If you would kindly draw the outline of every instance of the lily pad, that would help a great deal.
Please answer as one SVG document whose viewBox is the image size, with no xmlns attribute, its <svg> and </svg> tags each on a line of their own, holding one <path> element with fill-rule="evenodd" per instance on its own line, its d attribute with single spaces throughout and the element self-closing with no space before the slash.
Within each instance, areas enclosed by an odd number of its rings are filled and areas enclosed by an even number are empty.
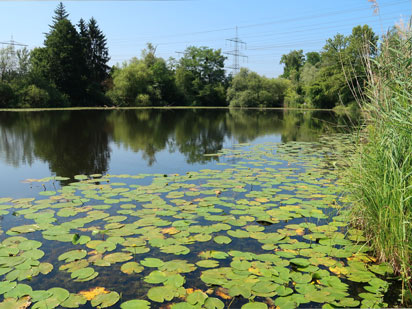
<svg viewBox="0 0 412 309">
<path fill-rule="evenodd" d="M 120 307 L 122 309 L 150 309 L 150 302 L 149 302 L 145 300 L 139 300 L 135 299 L 137 300 L 130 300 L 122 303 Z"/>
</svg>

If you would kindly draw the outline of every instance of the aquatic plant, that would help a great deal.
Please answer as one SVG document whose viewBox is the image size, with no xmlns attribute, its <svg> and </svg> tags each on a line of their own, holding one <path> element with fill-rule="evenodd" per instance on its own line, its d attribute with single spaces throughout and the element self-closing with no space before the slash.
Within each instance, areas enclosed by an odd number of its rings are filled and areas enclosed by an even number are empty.
<svg viewBox="0 0 412 309">
<path fill-rule="evenodd" d="M 352 198 L 353 202 L 352 215 L 354 222 L 365 231 L 370 244 L 379 260 L 389 262 L 402 277 L 402 299 L 403 303 L 412 302 L 411 264 L 412 260 L 412 142 L 411 134 L 412 130 L 412 33 L 410 25 L 395 28 L 384 37 L 381 46 L 380 54 L 376 59 L 366 58 L 366 65 L 369 75 L 367 98 L 363 103 L 367 126 L 364 132 L 364 136 L 358 145 L 359 149 L 352 163 L 353 167 L 350 171 Z"/>
<path fill-rule="evenodd" d="M 238 145 L 232 149 L 206 155 L 220 158 L 216 168 L 178 174 L 102 175 L 77 175 L 72 183 L 50 191 L 41 191 L 37 198 L 0 198 L 0 212 L 6 218 L 1 227 L 4 238 L 0 245 L 0 294 L 3 298 L 0 308 L 32 304 L 33 308 L 78 307 L 90 302 L 92 306 L 103 308 L 119 305 L 123 308 L 151 308 L 169 304 L 173 308 L 222 308 L 226 307 L 259 308 L 292 308 L 302 305 L 332 307 L 386 307 L 384 297 L 390 283 L 382 279 L 393 271 L 386 263 L 377 264 L 371 256 L 361 230 L 347 228 L 347 213 L 342 207 L 345 203 L 337 164 L 350 141 L 345 135 L 332 135 L 314 143 L 294 142 L 284 144 Z M 48 185 L 49 181 L 69 181 L 64 176 L 29 181 Z M 350 293 L 356 288 L 357 294 Z"/>
</svg>

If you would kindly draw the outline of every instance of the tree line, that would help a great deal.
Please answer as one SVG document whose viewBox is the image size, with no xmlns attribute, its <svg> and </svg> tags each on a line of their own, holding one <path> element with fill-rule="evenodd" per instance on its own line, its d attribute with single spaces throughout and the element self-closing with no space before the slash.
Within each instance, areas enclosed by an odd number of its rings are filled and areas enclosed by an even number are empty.
<svg viewBox="0 0 412 309">
<path fill-rule="evenodd" d="M 128 107 L 139 106 L 222 106 L 245 107 L 299 107 L 332 108 L 339 105 L 350 106 L 362 93 L 365 86 L 365 74 L 362 62 L 365 54 L 376 56 L 377 37 L 369 26 L 356 26 L 349 36 L 338 35 L 328 40 L 320 52 L 310 52 L 305 55 L 302 50 L 294 50 L 282 56 L 280 63 L 284 65 L 284 72 L 279 78 L 268 78 L 244 68 L 236 75 L 227 74 L 224 67 L 226 58 L 219 49 L 191 46 L 186 49 L 180 59 L 170 58 L 166 60 L 156 55 L 156 49 L 150 42 L 140 55 L 124 63 L 110 67 L 108 63 L 110 59 L 105 35 L 93 17 L 87 22 L 81 18 L 77 25 L 73 25 L 64 6 L 61 2 L 54 13 L 49 32 L 45 34 L 44 47 L 36 48 L 30 51 L 25 48 L 17 50 L 11 45 L 0 50 L 0 108 L 13 107 L 21 108 L 30 107 L 110 106 Z"/>
</svg>

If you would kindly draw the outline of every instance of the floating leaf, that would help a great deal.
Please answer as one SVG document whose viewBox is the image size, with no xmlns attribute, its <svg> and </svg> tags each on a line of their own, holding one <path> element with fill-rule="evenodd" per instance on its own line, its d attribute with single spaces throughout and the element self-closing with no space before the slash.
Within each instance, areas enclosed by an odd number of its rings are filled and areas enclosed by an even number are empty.
<svg viewBox="0 0 412 309">
<path fill-rule="evenodd" d="M 208 298 L 207 294 L 204 293 L 200 291 L 195 291 L 195 292 L 190 294 L 187 298 L 187 302 L 190 304 L 194 305 L 198 305 L 202 306 L 207 298 Z"/>
<path fill-rule="evenodd" d="M 149 267 L 160 267 L 164 265 L 164 262 L 162 260 L 155 258 L 146 258 L 143 260 L 139 262 L 144 266 Z"/>
<path fill-rule="evenodd" d="M 293 258 L 295 259 L 291 259 L 290 262 L 296 265 L 301 267 L 305 267 L 309 265 L 310 265 L 310 263 L 307 259 L 299 258 Z"/>
<path fill-rule="evenodd" d="M 214 268 L 219 266 L 219 262 L 214 260 L 201 260 L 203 261 L 199 261 L 195 264 L 198 265 L 199 267 L 208 268 Z"/>
<path fill-rule="evenodd" d="M 225 236 L 216 236 L 214 239 L 215 242 L 219 244 L 228 244 L 232 241 L 231 240 L 229 237 Z"/>
<path fill-rule="evenodd" d="M 79 249 L 80 250 L 75 250 L 69 251 L 60 255 L 58 258 L 59 261 L 71 262 L 77 260 L 79 260 L 83 258 L 87 255 L 87 251 Z"/>
<path fill-rule="evenodd" d="M 116 292 L 108 292 L 110 293 L 105 293 L 97 295 L 95 298 L 93 298 L 91 302 L 92 306 L 96 307 L 98 306 L 101 308 L 106 308 L 111 306 L 115 304 L 119 301 L 120 297 L 120 295 Z"/>
<path fill-rule="evenodd" d="M 104 261 L 111 263 L 125 262 L 133 258 L 131 254 L 127 253 L 124 253 L 119 252 L 115 253 L 109 254 L 103 257 Z"/>
<path fill-rule="evenodd" d="M 123 309 L 150 309 L 150 302 L 149 302 L 145 300 L 129 300 L 131 301 L 127 301 L 121 304 L 120 308 Z"/>
<path fill-rule="evenodd" d="M 261 302 L 250 302 L 246 304 L 241 307 L 243 309 L 266 309 L 268 308 L 266 304 Z"/>
<path fill-rule="evenodd" d="M 223 309 L 225 306 L 223 302 L 220 299 L 212 297 L 208 297 L 210 298 L 207 298 L 204 304 L 204 307 L 208 309 Z"/>
<path fill-rule="evenodd" d="M 75 294 L 70 294 L 70 295 L 65 301 L 61 303 L 61 306 L 67 308 L 78 308 L 87 303 L 87 299 L 81 295 Z"/>
<path fill-rule="evenodd" d="M 168 277 L 166 273 L 161 271 L 157 271 L 152 271 L 149 275 L 144 278 L 144 282 L 145 281 L 149 283 L 156 284 L 161 283 L 166 281 Z"/>
<path fill-rule="evenodd" d="M 130 262 L 126 263 L 121 266 L 121 270 L 122 272 L 127 274 L 138 273 L 142 272 L 144 268 L 136 262 Z"/>
</svg>

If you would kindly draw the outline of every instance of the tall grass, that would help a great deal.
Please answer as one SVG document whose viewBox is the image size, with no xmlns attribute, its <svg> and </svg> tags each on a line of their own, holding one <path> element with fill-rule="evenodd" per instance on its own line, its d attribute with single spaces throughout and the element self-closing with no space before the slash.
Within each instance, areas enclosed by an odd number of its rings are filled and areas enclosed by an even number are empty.
<svg viewBox="0 0 412 309">
<path fill-rule="evenodd" d="M 406 26 L 400 26 L 386 35 L 381 44 L 379 55 L 373 59 L 367 57 L 365 63 L 368 73 L 368 86 L 365 100 L 361 103 L 366 119 L 365 138 L 359 143 L 358 151 L 355 155 L 350 169 L 351 191 L 353 200 L 352 213 L 353 222 L 364 230 L 369 238 L 371 246 L 379 260 L 391 263 L 396 271 L 402 278 L 402 300 L 404 304 L 411 301 L 412 283 L 411 279 L 412 271 L 411 267 L 412 257 L 412 33 L 410 24 Z"/>
</svg>

